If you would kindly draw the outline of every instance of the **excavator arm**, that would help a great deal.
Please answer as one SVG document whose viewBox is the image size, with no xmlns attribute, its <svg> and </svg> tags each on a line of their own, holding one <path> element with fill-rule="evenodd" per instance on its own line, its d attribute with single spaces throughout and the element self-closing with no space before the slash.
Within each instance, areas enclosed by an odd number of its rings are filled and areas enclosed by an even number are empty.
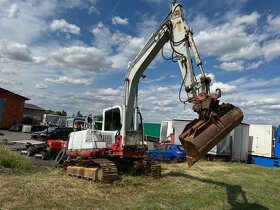
<svg viewBox="0 0 280 210">
<path fill-rule="evenodd" d="M 193 104 L 193 110 L 198 113 L 199 117 L 187 125 L 179 138 L 187 153 L 187 158 L 189 166 L 193 165 L 197 161 L 204 155 L 242 121 L 243 117 L 243 113 L 239 108 L 229 104 L 225 104 L 219 105 L 218 99 L 221 95 L 221 90 L 217 88 L 218 94 L 210 94 L 210 85 L 211 79 L 206 76 L 202 67 L 202 63 L 194 41 L 192 36 L 193 34 L 192 30 L 187 24 L 184 18 L 182 6 L 174 0 L 171 5 L 171 10 L 164 19 L 158 28 L 151 36 L 134 60 L 128 64 L 128 67 L 124 82 L 124 98 L 122 110 L 122 122 L 121 135 L 123 138 L 123 147 L 137 141 L 131 141 L 130 138 L 135 138 L 135 130 L 137 130 L 136 114 L 138 109 L 137 100 L 137 93 L 139 80 L 148 66 L 163 47 L 166 42 L 170 41 L 173 59 L 177 60 L 184 84 L 188 102 Z M 192 51 L 197 65 L 200 71 L 201 76 L 197 79 L 194 73 L 190 50 Z M 134 118 L 134 128 L 131 127 Z"/>
</svg>

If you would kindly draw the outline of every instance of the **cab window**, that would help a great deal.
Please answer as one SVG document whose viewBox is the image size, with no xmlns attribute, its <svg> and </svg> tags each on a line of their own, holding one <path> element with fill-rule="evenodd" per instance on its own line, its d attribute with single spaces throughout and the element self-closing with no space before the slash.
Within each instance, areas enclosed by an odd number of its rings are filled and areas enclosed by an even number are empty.
<svg viewBox="0 0 280 210">
<path fill-rule="evenodd" d="M 116 109 L 109 110 L 105 112 L 105 130 L 108 131 L 115 131 L 121 129 L 121 124 L 120 120 L 121 122 L 120 109 L 118 108 L 114 108 Z"/>
</svg>

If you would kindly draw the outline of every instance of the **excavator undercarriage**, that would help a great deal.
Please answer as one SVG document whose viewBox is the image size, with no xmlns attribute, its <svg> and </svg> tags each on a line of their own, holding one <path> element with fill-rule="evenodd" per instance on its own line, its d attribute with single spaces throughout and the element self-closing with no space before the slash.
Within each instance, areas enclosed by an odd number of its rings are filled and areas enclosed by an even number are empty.
<svg viewBox="0 0 280 210">
<path fill-rule="evenodd" d="M 118 168 L 119 164 L 106 158 L 81 159 L 77 159 L 72 159 L 64 161 L 63 166 L 66 170 L 68 175 L 75 176 L 80 178 L 84 178 L 88 180 L 96 181 L 100 181 L 102 183 L 111 183 L 118 179 L 118 173 L 123 169 L 122 167 Z M 161 166 L 158 162 L 149 160 L 142 164 L 127 164 L 130 166 L 129 169 L 130 172 L 134 171 L 140 173 L 146 172 L 145 173 L 156 179 L 161 177 Z"/>
</svg>

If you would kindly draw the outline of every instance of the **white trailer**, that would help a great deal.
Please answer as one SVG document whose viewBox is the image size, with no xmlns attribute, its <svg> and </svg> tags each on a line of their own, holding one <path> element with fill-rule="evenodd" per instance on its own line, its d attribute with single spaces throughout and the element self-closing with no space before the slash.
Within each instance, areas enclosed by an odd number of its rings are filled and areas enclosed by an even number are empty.
<svg viewBox="0 0 280 210">
<path fill-rule="evenodd" d="M 61 126 L 65 127 L 66 125 L 66 120 L 70 118 L 71 117 L 56 115 L 48 114 L 44 114 L 43 117 L 43 123 L 45 124 L 49 124 L 54 125 Z"/>
<path fill-rule="evenodd" d="M 183 130 L 187 124 L 191 122 L 193 120 L 183 119 L 175 119 L 171 120 L 163 121 L 161 123 L 160 136 L 160 140 L 161 142 L 165 140 L 166 138 L 172 134 L 174 134 L 174 143 L 177 144 L 181 145 L 181 143 L 179 139 L 179 135 L 183 132 Z"/>
<path fill-rule="evenodd" d="M 250 124 L 249 135 L 249 152 L 248 150 L 249 155 L 256 156 L 266 157 L 270 158 L 274 157 L 275 139 L 276 135 L 277 127 L 272 125 L 258 125 L 252 124 L 251 126 Z"/>
</svg>

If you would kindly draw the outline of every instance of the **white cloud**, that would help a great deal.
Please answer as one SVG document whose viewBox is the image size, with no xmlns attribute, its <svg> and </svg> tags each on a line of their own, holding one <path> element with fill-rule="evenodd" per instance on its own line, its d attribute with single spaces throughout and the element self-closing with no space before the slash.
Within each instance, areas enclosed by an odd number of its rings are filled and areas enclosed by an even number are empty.
<svg viewBox="0 0 280 210">
<path fill-rule="evenodd" d="M 141 14 L 141 19 L 137 24 L 137 29 L 139 36 L 144 38 L 147 39 L 148 39 L 155 30 L 159 26 L 160 22 L 155 18 L 157 18 L 156 16 L 152 16 L 149 14 L 150 15 L 145 14 Z"/>
<path fill-rule="evenodd" d="M 112 64 L 112 63 L 107 57 L 107 53 L 101 50 L 94 47 L 86 47 L 72 46 L 74 47 L 62 48 L 61 48 L 57 50 L 50 53 L 49 56 L 50 60 L 48 61 L 48 65 L 49 65 L 56 68 L 70 68 L 79 69 L 83 71 L 95 72 L 96 73 L 104 72 L 108 70 Z"/>
<path fill-rule="evenodd" d="M 56 0 L 52 1 L 30 0 L 26 1 L 20 0 L 14 1 L 5 1 L 1 3 L 0 8 L 0 37 L 12 40 L 29 45 L 34 43 L 39 40 L 45 40 L 40 45 L 47 45 L 51 38 L 48 36 L 49 24 L 49 18 L 57 17 L 64 13 L 67 8 L 73 8 L 77 7 L 82 8 L 87 8 L 87 3 L 82 0 L 70 0 L 58 1 Z M 15 18 L 9 18 L 9 16 L 13 17 Z"/>
<path fill-rule="evenodd" d="M 90 85 L 93 79 L 89 78 L 73 78 L 65 76 L 61 76 L 57 79 L 45 78 L 45 80 L 43 81 L 48 82 L 60 84 L 75 85 Z"/>
<path fill-rule="evenodd" d="M 125 56 L 134 55 L 138 53 L 143 47 L 145 43 L 145 39 L 141 37 L 134 37 L 127 35 L 126 38 L 127 40 L 121 43 L 118 49 L 118 51 L 123 53 Z"/>
<path fill-rule="evenodd" d="M 269 109 L 278 110 L 280 110 L 280 104 L 277 104 L 269 106 Z"/>
<path fill-rule="evenodd" d="M 249 15 L 246 15 L 238 17 L 231 22 L 219 26 L 207 28 L 201 31 L 195 36 L 195 40 L 201 52 L 205 53 L 203 54 L 218 56 L 219 60 L 224 61 L 230 61 L 234 59 L 240 58 L 251 59 L 256 57 L 260 55 L 260 47 L 258 43 L 258 36 L 254 34 L 248 34 L 247 30 L 249 26 L 250 27 L 255 27 L 256 23 L 260 16 L 258 13 L 254 12 Z"/>
<path fill-rule="evenodd" d="M 100 14 L 99 10 L 94 6 L 90 6 L 88 9 L 88 13 L 90 14 L 95 13 L 96 14 Z"/>
<path fill-rule="evenodd" d="M 13 3 L 8 11 L 8 17 L 11 18 L 18 18 L 20 11 L 20 10 L 17 4 L 14 3 L 14 5 Z"/>
<path fill-rule="evenodd" d="M 102 49 L 102 51 L 106 54 L 108 54 L 108 59 L 110 59 L 112 63 L 112 68 L 121 69 L 126 68 L 129 61 L 131 59 L 138 53 L 143 46 L 146 40 L 142 37 L 134 37 L 130 35 L 118 31 L 114 32 L 111 32 L 109 28 L 105 26 L 100 21 L 92 30 L 92 32 L 95 38 L 94 43 L 98 49 Z M 112 49 L 116 49 L 117 52 L 113 52 L 115 51 Z"/>
<path fill-rule="evenodd" d="M 255 25 L 257 22 L 257 21 L 260 17 L 260 15 L 256 12 L 254 12 L 249 15 L 242 15 L 244 16 L 236 17 L 236 18 L 233 22 L 233 26 L 237 26 L 238 27 L 243 24 L 247 25 L 251 25 L 251 24 Z"/>
<path fill-rule="evenodd" d="M 160 76 L 160 77 L 153 79 L 145 78 L 143 81 L 142 79 L 142 83 L 147 83 L 145 84 L 150 83 L 159 82 L 164 80 L 165 78 L 165 76 Z M 172 76 L 171 74 L 170 77 Z"/>
<path fill-rule="evenodd" d="M 6 85 L 23 85 L 23 83 L 21 82 L 15 81 L 4 79 L 0 79 L 0 83 Z"/>
<path fill-rule="evenodd" d="M 17 74 L 17 71 L 13 69 L 9 69 L 3 68 L 4 69 L 0 69 L 0 73 L 3 73 L 4 75 Z"/>
<path fill-rule="evenodd" d="M 224 62 L 218 67 L 221 69 L 223 69 L 227 71 L 240 71 L 244 70 L 243 63 L 242 61 L 239 61 L 235 62 Z"/>
<path fill-rule="evenodd" d="M 47 23 L 44 19 L 55 13 L 56 6 L 54 1 L 43 1 L 33 0 L 28 1 L 17 1 L 16 7 L 11 1 L 6 2 L 3 7 L 0 7 L 0 14 L 3 14 L 11 18 L 0 18 L 0 37 L 8 39 L 27 44 L 31 43 L 42 35 L 44 35 L 44 33 L 47 29 Z M 20 7 L 20 13 L 18 12 Z M 8 7 L 8 12 L 6 13 Z M 21 18 L 16 18 L 18 16 Z"/>
<path fill-rule="evenodd" d="M 30 62 L 33 60 L 31 55 L 31 51 L 29 49 L 25 44 L 21 44 L 17 42 L 13 42 L 5 39 L 0 40 L 0 59 L 20 61 L 26 62 Z"/>
<path fill-rule="evenodd" d="M 50 26 L 51 29 L 55 31 L 58 31 L 66 33 L 70 33 L 78 35 L 80 32 L 80 28 L 77 26 L 73 24 L 70 24 L 63 19 L 59 19 L 61 20 L 53 20 Z"/>
<path fill-rule="evenodd" d="M 211 85 L 210 90 L 212 92 L 216 92 L 216 89 L 219 88 L 221 89 L 222 95 L 225 94 L 231 94 L 237 92 L 237 87 L 232 85 L 225 84 L 221 82 L 215 82 Z"/>
<path fill-rule="evenodd" d="M 38 89 L 47 89 L 48 87 L 48 86 L 44 84 L 38 83 L 38 85 L 37 83 L 35 87 Z"/>
<path fill-rule="evenodd" d="M 264 55 L 266 61 L 268 62 L 280 56 L 280 39 L 278 39 L 274 40 L 266 41 L 263 46 L 262 51 Z"/>
<path fill-rule="evenodd" d="M 260 61 L 249 64 L 248 68 L 247 66 L 246 69 L 247 70 L 254 69 L 258 68 L 262 63 L 263 65 L 263 61 L 261 59 Z"/>
<path fill-rule="evenodd" d="M 120 105 L 122 101 L 122 97 L 123 93 L 122 89 L 102 88 L 98 89 L 89 89 L 85 91 L 75 92 L 66 92 L 62 94 L 58 95 L 59 94 L 55 94 L 45 99 L 44 98 L 45 106 L 53 109 L 54 105 L 51 101 L 60 101 L 54 106 L 58 109 L 70 110 L 73 112 L 81 111 L 83 114 L 87 114 L 91 113 L 96 114 L 102 114 L 102 110 L 109 107 L 113 105 Z M 75 105 L 70 104 L 69 101 L 75 101 Z"/>
<path fill-rule="evenodd" d="M 127 25 L 128 23 L 128 18 L 122 18 L 118 16 L 116 16 L 112 18 L 112 24 L 118 24 Z"/>
<path fill-rule="evenodd" d="M 268 15 L 267 20 L 267 24 L 268 24 L 266 28 L 268 32 L 279 32 L 280 28 L 280 16 L 273 17 L 272 15 Z"/>
</svg>

